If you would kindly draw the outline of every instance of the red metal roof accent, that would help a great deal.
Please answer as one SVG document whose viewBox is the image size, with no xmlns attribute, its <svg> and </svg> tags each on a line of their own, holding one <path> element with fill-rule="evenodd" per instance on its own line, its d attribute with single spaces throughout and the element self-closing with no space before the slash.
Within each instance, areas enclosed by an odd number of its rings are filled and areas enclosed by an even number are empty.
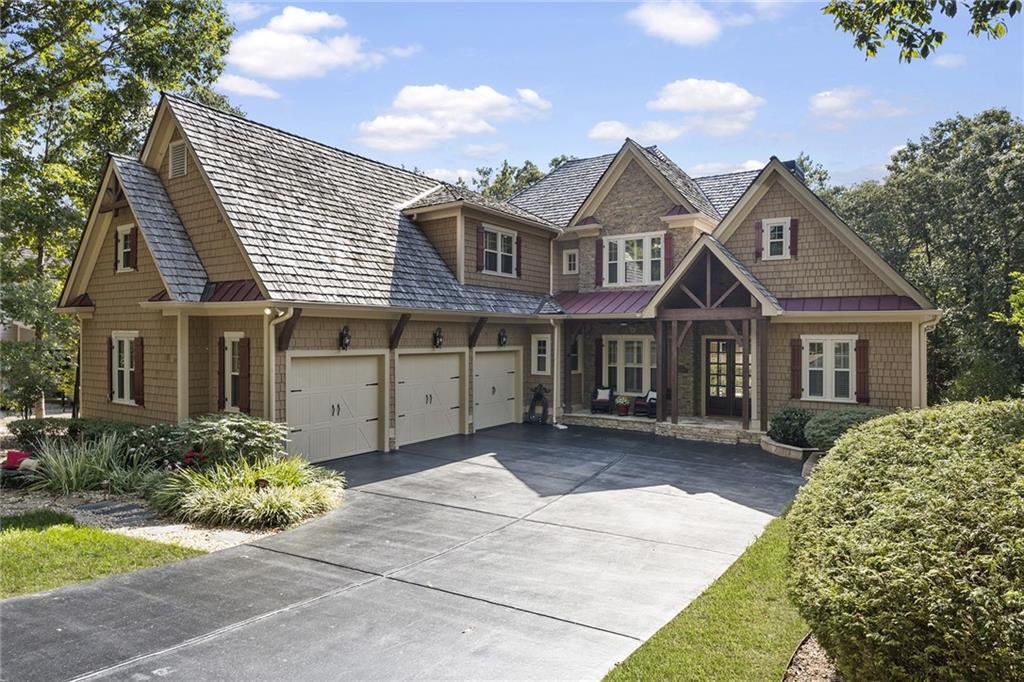
<svg viewBox="0 0 1024 682">
<path fill-rule="evenodd" d="M 232 280 L 234 281 L 212 282 L 207 284 L 201 298 L 202 302 L 235 302 L 261 300 L 262 296 L 258 286 L 255 280 Z"/>
<path fill-rule="evenodd" d="M 778 299 L 784 311 L 789 312 L 859 312 L 921 310 L 920 306 L 910 298 L 905 296 L 889 295 L 883 296 L 816 297 Z"/>
<path fill-rule="evenodd" d="M 613 315 L 637 313 L 643 309 L 656 293 L 656 289 L 616 291 L 600 291 L 584 293 L 570 292 L 565 292 L 556 296 L 556 300 L 566 313 L 570 315 Z"/>
</svg>

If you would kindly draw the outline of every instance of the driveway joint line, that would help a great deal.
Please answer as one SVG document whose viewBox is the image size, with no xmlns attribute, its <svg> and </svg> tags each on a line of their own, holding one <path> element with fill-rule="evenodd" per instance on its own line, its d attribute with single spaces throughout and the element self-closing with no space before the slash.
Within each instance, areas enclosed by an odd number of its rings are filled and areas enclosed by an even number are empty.
<svg viewBox="0 0 1024 682">
<path fill-rule="evenodd" d="M 403 496 L 392 493 L 357 488 L 353 488 L 352 491 L 389 498 L 426 504 L 458 510 L 477 513 L 509 519 L 516 519 L 523 518 L 501 513 L 487 511 L 435 501 L 429 501 L 417 498 Z"/>
<path fill-rule="evenodd" d="M 491 453 L 482 453 L 463 459 L 449 459 L 426 453 L 400 449 L 395 451 L 396 453 L 426 458 L 436 461 L 444 462 L 446 464 L 455 464 L 459 463 L 488 468 L 507 471 L 515 473 L 506 466 L 468 461 L 471 459 L 486 454 L 493 454 Z M 540 473 L 535 475 L 562 480 L 577 480 L 578 476 L 570 476 L 562 474 Z M 528 460 L 528 457 L 523 457 L 524 460 Z"/>
<path fill-rule="evenodd" d="M 717 550 L 699 546 L 640 537 L 614 532 L 555 522 L 524 518 L 520 521 L 528 523 L 568 529 L 626 539 L 652 544 L 689 549 L 738 558 L 741 554 Z"/>
</svg>

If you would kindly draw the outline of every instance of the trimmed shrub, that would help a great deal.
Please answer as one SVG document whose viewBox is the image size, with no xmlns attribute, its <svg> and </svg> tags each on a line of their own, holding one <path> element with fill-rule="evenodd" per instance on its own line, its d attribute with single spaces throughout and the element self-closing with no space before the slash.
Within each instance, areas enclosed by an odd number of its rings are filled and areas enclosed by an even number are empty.
<svg viewBox="0 0 1024 682">
<path fill-rule="evenodd" d="M 7 426 L 20 446 L 32 451 L 45 439 L 61 439 L 67 437 L 71 419 L 54 417 L 47 417 L 39 419 L 23 419 L 11 421 Z"/>
<path fill-rule="evenodd" d="M 150 497 L 151 504 L 163 514 L 184 521 L 210 525 L 250 528 L 280 528 L 328 511 L 341 503 L 345 481 L 339 474 L 317 467 L 298 457 L 281 458 L 264 456 L 259 458 L 224 460 L 204 469 L 183 469 L 169 473 Z"/>
<path fill-rule="evenodd" d="M 799 493 L 788 517 L 791 534 L 789 565 L 791 597 L 848 680 L 1024 680 L 1024 400 L 986 403 L 956 403 L 936 408 L 892 414 L 863 425 L 842 436 Z"/>
<path fill-rule="evenodd" d="M 840 436 L 853 427 L 889 413 L 875 408 L 848 408 L 824 411 L 812 417 L 807 423 L 804 428 L 805 439 L 811 447 L 824 451 L 830 450 Z"/>
<path fill-rule="evenodd" d="M 208 463 L 241 458 L 247 458 L 254 461 L 282 454 L 284 449 L 286 426 L 239 413 L 222 414 L 209 415 L 192 420 L 181 426 L 178 448 L 181 452 L 191 449 L 201 451 L 207 458 Z"/>
<path fill-rule="evenodd" d="M 34 452 L 46 440 L 70 440 L 95 441 L 107 434 L 117 434 L 126 437 L 123 442 L 127 445 L 129 436 L 146 429 L 130 422 L 110 419 L 85 417 L 81 418 L 46 417 L 39 419 L 28 419 L 12 421 L 8 426 L 20 445 Z"/>
<path fill-rule="evenodd" d="M 792 406 L 784 406 L 777 411 L 771 419 L 767 435 L 776 442 L 799 447 L 808 447 L 804 431 L 806 425 L 812 417 L 812 413 L 804 408 Z"/>
<path fill-rule="evenodd" d="M 38 464 L 36 469 L 23 472 L 29 487 L 35 490 L 44 490 L 65 494 L 88 490 L 106 490 L 118 494 L 135 492 L 152 472 L 156 471 L 156 462 L 141 453 L 127 450 L 121 436 L 110 432 L 94 440 L 46 439 L 40 445 L 35 454 Z"/>
</svg>

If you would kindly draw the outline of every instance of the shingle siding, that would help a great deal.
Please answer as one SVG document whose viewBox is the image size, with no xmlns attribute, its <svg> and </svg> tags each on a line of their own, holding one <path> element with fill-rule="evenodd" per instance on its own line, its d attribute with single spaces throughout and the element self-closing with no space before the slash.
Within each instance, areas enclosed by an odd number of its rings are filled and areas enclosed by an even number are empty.
<svg viewBox="0 0 1024 682">
<path fill-rule="evenodd" d="M 438 219 L 418 221 L 418 224 L 438 253 L 448 266 L 452 273 L 457 276 L 458 245 L 457 220 L 455 216 Z"/>
<path fill-rule="evenodd" d="M 535 228 L 529 228 L 512 222 L 467 213 L 465 220 L 465 284 L 511 289 L 539 294 L 548 294 L 550 287 L 550 243 L 554 235 Z M 483 225 L 491 225 L 516 232 L 522 242 L 522 276 L 517 278 L 499 276 L 477 271 L 477 232 Z"/>
</svg>

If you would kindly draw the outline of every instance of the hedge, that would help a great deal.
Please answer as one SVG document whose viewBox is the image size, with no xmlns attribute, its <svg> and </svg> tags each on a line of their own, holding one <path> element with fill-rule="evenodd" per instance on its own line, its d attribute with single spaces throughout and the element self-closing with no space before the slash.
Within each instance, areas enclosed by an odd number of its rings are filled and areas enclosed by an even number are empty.
<svg viewBox="0 0 1024 682">
<path fill-rule="evenodd" d="M 872 408 L 848 408 L 824 411 L 811 418 L 804 426 L 804 436 L 808 444 L 813 448 L 824 451 L 830 450 L 840 436 L 853 427 L 889 413 L 883 410 Z"/>
<path fill-rule="evenodd" d="M 986 403 L 960 403 L 881 417 L 842 436 L 798 495 L 788 517 L 791 534 L 789 565 L 791 598 L 847 680 L 1024 680 L 1024 400 Z"/>
<path fill-rule="evenodd" d="M 812 413 L 804 408 L 792 406 L 784 406 L 777 411 L 771 419 L 767 435 L 775 441 L 779 443 L 800 447 L 808 447 L 805 435 L 805 426 L 812 417 Z"/>
</svg>

